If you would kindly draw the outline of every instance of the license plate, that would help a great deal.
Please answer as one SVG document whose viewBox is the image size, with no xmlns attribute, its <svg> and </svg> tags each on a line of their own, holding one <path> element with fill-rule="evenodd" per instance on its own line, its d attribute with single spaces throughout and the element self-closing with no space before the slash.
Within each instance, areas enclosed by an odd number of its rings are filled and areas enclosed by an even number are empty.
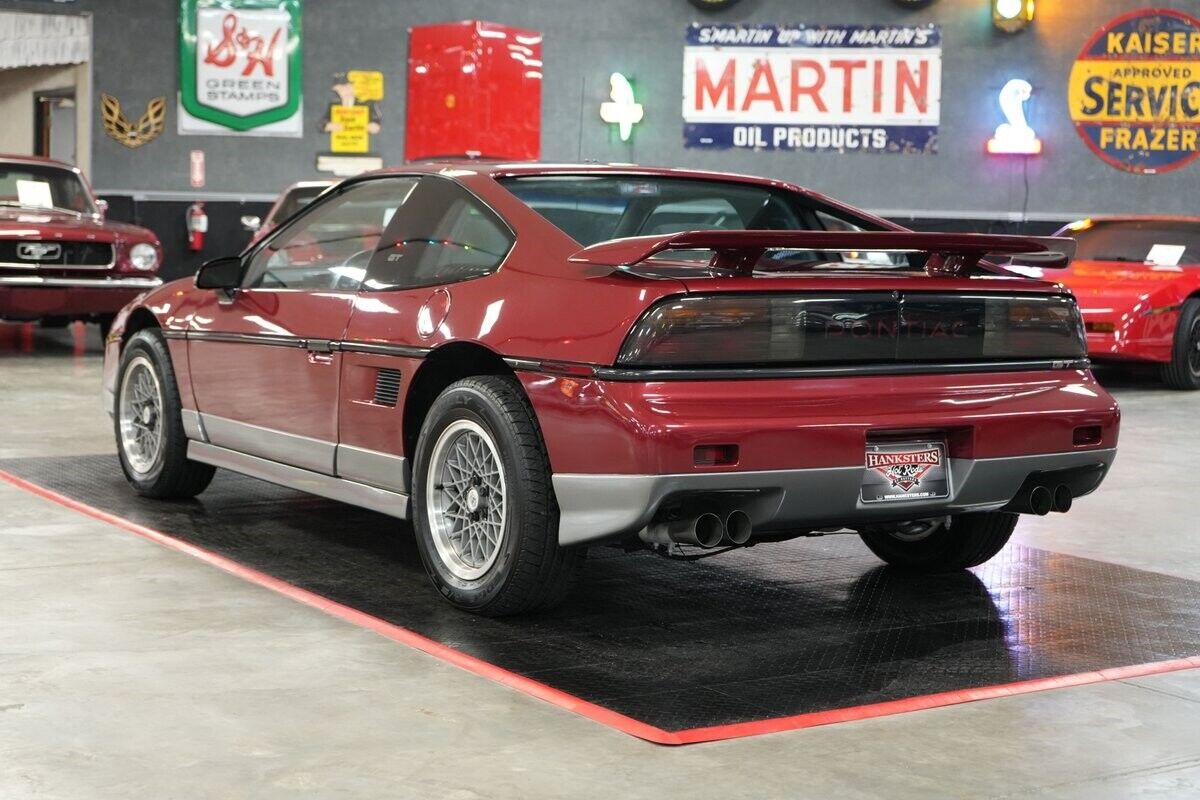
<svg viewBox="0 0 1200 800">
<path fill-rule="evenodd" d="M 867 445 L 865 465 L 861 486 L 862 503 L 878 503 L 947 498 L 949 494 L 949 468 L 946 457 L 944 443 L 937 441 L 917 441 Z"/>
</svg>

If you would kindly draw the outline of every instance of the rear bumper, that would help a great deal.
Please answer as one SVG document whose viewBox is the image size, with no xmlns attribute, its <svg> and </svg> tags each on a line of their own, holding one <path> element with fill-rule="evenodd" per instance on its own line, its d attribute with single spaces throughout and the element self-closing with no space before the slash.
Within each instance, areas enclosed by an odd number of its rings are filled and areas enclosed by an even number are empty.
<svg viewBox="0 0 1200 800">
<path fill-rule="evenodd" d="M 746 493 L 748 499 L 741 504 L 751 517 L 757 531 L 815 529 L 830 526 L 840 527 L 1000 509 L 1012 500 L 1027 478 L 1038 473 L 1093 468 L 1101 480 L 1115 459 L 1116 449 L 987 459 L 950 459 L 950 493 L 947 499 L 864 504 L 859 495 L 864 470 L 862 466 L 713 474 L 642 475 L 554 474 L 553 484 L 560 508 L 559 542 L 563 545 L 576 545 L 634 533 L 647 526 L 660 508 L 684 496 L 710 497 L 722 492 Z"/>
<path fill-rule="evenodd" d="M 102 314 L 114 314 L 144 291 L 156 288 L 162 284 L 161 278 L 153 277 L 88 278 L 57 278 L 24 275 L 20 276 L 0 276 L 0 317 L 33 319 L 44 316 Z"/>
<path fill-rule="evenodd" d="M 1031 473 L 1091 467 L 1101 479 L 1115 456 L 1120 414 L 1117 404 L 1086 369 L 1059 369 L 1021 372 L 744 380 L 604 381 L 528 372 L 519 374 L 537 414 L 550 459 L 561 517 L 560 542 L 575 544 L 637 532 L 674 495 L 737 491 L 757 493 L 751 515 L 759 529 L 839 526 L 1000 508 L 1012 500 Z M 942 440 L 951 474 L 948 498 L 863 504 L 860 491 L 869 442 L 926 440 Z M 736 462 L 725 466 L 697 465 L 697 446 L 736 445 Z"/>
</svg>

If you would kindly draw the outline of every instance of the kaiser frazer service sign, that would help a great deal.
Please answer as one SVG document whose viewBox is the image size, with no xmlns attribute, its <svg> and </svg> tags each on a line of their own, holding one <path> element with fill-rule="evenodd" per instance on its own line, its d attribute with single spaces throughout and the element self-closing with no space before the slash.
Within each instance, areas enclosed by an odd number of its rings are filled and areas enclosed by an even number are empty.
<svg viewBox="0 0 1200 800">
<path fill-rule="evenodd" d="M 694 24 L 688 28 L 684 57 L 684 139 L 687 147 L 890 153 L 928 153 L 937 152 L 941 86 L 941 30 L 939 26 L 851 26 Z"/>
<path fill-rule="evenodd" d="M 180 90 L 179 133 L 184 134 L 244 134 L 266 136 L 302 136 L 302 89 L 301 0 L 181 0 L 180 29 Z"/>
<path fill-rule="evenodd" d="M 1155 174 L 1183 167 L 1200 155 L 1197 139 L 1200 131 L 1200 20 L 1177 10 L 1146 8 L 1122 16 L 1106 24 L 1085 44 L 1072 69 L 1069 86 L 1069 112 L 1079 135 L 1098 156 L 1114 167 L 1134 173 Z"/>
</svg>

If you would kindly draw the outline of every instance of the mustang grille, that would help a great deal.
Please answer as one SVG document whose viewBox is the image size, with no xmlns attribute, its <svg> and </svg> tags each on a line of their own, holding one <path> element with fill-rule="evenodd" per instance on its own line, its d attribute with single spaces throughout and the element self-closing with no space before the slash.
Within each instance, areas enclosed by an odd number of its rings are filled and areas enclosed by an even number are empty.
<svg viewBox="0 0 1200 800">
<path fill-rule="evenodd" d="M 401 372 L 395 369 L 387 368 L 382 368 L 377 371 L 375 390 L 373 402 L 378 405 L 393 407 L 397 405 L 401 380 Z"/>
<path fill-rule="evenodd" d="M 5 240 L 0 242 L 0 263 L 33 267 L 46 265 L 53 266 L 106 267 L 113 263 L 113 248 L 110 244 L 91 242 Z"/>
</svg>

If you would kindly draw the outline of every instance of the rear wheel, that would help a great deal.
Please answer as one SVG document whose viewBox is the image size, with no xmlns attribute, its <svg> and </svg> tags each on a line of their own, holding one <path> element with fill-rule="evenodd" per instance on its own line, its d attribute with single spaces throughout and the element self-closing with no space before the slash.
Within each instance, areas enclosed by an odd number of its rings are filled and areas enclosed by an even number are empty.
<svg viewBox="0 0 1200 800">
<path fill-rule="evenodd" d="M 957 571 L 984 563 L 998 553 L 1009 540 L 1017 523 L 1018 515 L 1004 512 L 988 512 L 957 515 L 946 521 L 932 522 L 925 530 L 899 526 L 866 531 L 861 534 L 862 540 L 875 555 L 890 565 L 915 572 L 932 573 Z"/>
<path fill-rule="evenodd" d="M 1161 367 L 1161 376 L 1164 383 L 1171 388 L 1182 390 L 1200 390 L 1200 298 L 1193 298 L 1184 302 L 1181 308 L 1179 321 L 1176 329 L 1171 361 Z"/>
<path fill-rule="evenodd" d="M 182 423 L 180 399 L 169 354 L 160 331 L 147 328 L 134 334 L 125 347 L 120 363 L 113 415 L 118 452 L 122 469 L 129 482 L 140 495 L 157 498 L 190 498 L 202 492 L 212 480 L 215 468 L 186 458 L 187 442 Z"/>
<path fill-rule="evenodd" d="M 423 563 L 434 585 L 453 605 L 482 615 L 499 616 L 547 608 L 558 604 L 567 595 L 585 555 L 584 549 L 558 546 L 558 511 L 552 490 L 548 460 L 534 414 L 515 379 L 499 376 L 483 376 L 459 381 L 447 388 L 431 406 L 417 442 L 413 475 L 413 522 Z"/>
</svg>

